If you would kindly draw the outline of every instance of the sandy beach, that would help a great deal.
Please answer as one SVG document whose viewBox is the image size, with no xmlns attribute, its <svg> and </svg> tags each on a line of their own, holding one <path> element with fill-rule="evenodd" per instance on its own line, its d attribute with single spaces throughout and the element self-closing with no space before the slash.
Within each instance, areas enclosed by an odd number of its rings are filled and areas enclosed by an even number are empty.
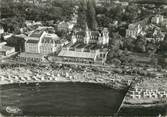
<svg viewBox="0 0 167 117">
<path fill-rule="evenodd" d="M 123 89 L 122 84 L 123 86 L 127 85 L 126 86 L 137 76 L 133 76 L 121 74 L 114 73 L 108 70 L 108 71 L 101 68 L 86 67 L 80 66 L 59 65 L 54 68 L 49 67 L 47 66 L 43 67 L 37 66 L 28 66 L 30 65 L 24 66 L 18 66 L 12 65 L 14 66 L 8 65 L 10 66 L 4 66 L 4 67 L 0 69 L 0 85 L 10 84 L 17 83 L 37 83 L 37 85 L 41 82 L 80 82 L 95 83 L 106 84 L 112 87 L 113 88 Z M 163 80 L 147 78 L 145 76 L 145 80 L 139 80 L 141 81 L 135 83 L 133 88 L 130 89 L 125 97 L 124 103 L 127 104 L 148 104 L 156 102 L 161 102 L 165 100 L 167 100 L 167 96 L 166 79 Z M 162 85 L 157 85 L 160 84 Z"/>
<path fill-rule="evenodd" d="M 87 68 L 82 69 L 84 70 L 79 70 L 83 68 L 71 68 L 66 66 L 62 67 L 57 67 L 56 69 L 52 69 L 48 67 L 40 67 L 22 66 L 16 67 L 6 67 L 2 69 L 0 69 L 0 85 L 16 83 L 31 83 L 38 82 L 36 83 L 45 82 L 86 82 L 93 83 L 110 84 L 114 85 L 119 86 L 119 83 L 123 83 L 127 85 L 129 81 L 133 78 L 127 76 L 127 78 L 125 81 L 125 76 L 117 74 L 110 73 L 106 73 L 94 72 L 91 70 Z"/>
</svg>

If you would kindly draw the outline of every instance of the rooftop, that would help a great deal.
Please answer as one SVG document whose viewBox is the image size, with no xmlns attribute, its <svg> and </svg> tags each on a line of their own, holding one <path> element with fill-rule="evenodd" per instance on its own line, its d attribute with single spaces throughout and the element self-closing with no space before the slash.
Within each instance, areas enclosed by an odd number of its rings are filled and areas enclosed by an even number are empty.
<svg viewBox="0 0 167 117">
<path fill-rule="evenodd" d="M 40 38 L 43 33 L 43 31 L 37 30 L 33 32 L 32 32 L 30 36 L 31 37 L 35 37 Z"/>
<path fill-rule="evenodd" d="M 39 40 L 34 40 L 30 39 L 25 43 L 31 43 L 35 44 L 39 42 Z"/>
<path fill-rule="evenodd" d="M 93 59 L 97 56 L 96 55 L 95 53 L 83 52 L 69 51 L 62 50 L 58 55 L 58 56 L 63 57 L 67 57 L 78 58 L 82 58 Z"/>
</svg>

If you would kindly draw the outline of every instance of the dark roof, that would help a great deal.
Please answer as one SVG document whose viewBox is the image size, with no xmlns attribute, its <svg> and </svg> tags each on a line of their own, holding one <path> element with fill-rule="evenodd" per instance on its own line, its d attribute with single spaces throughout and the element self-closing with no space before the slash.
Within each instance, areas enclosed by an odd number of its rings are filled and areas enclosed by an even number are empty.
<svg viewBox="0 0 167 117">
<path fill-rule="evenodd" d="M 79 46 L 81 44 L 77 42 L 78 43 L 76 43 L 71 46 L 72 48 L 75 47 Z"/>
<path fill-rule="evenodd" d="M 43 33 L 43 31 L 41 31 L 37 30 L 33 32 L 30 36 L 31 37 L 41 37 L 41 36 Z"/>
<path fill-rule="evenodd" d="M 99 32 L 97 31 L 91 31 L 91 35 L 93 36 L 97 36 L 98 37 L 99 36 Z"/>
<path fill-rule="evenodd" d="M 78 33 L 77 31 L 75 35 L 84 36 L 85 36 L 85 32 L 83 31 L 79 31 Z"/>
<path fill-rule="evenodd" d="M 38 40 L 30 40 L 32 39 L 29 40 L 25 43 L 38 43 L 40 41 Z"/>
<path fill-rule="evenodd" d="M 95 49 L 97 45 L 93 44 L 92 45 L 90 48 L 91 50 L 95 50 Z"/>
<path fill-rule="evenodd" d="M 91 49 L 89 48 L 93 45 L 91 44 L 88 45 L 84 48 L 87 49 Z"/>
<path fill-rule="evenodd" d="M 79 48 L 79 49 L 85 47 L 87 45 L 82 43 L 78 46 L 76 47 Z"/>
</svg>

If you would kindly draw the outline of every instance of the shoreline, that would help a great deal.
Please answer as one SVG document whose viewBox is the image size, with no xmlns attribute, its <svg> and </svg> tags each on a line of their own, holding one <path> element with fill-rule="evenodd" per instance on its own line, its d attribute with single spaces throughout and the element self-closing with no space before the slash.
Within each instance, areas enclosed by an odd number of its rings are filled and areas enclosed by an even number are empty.
<svg viewBox="0 0 167 117">
<path fill-rule="evenodd" d="M 154 103 L 143 104 L 145 103 L 141 104 L 143 103 L 139 104 L 123 104 L 122 108 L 144 108 L 142 107 L 146 108 L 159 107 L 167 106 L 167 102 L 158 102 L 156 103 L 152 102 Z"/>
<path fill-rule="evenodd" d="M 69 69 L 68 67 L 60 68 L 59 67 L 55 69 L 50 69 L 46 67 L 43 68 L 38 66 L 34 67 L 26 66 L 23 65 L 22 67 L 10 67 L 0 69 L 0 86 L 4 85 L 17 84 L 25 84 L 36 83 L 36 85 L 39 85 L 39 83 L 52 83 L 67 82 L 78 83 L 76 82 L 83 83 L 88 83 L 99 84 L 106 87 L 114 89 L 114 90 L 127 91 L 128 87 L 129 87 L 128 82 L 124 83 L 130 79 L 125 79 L 129 77 L 120 74 L 116 74 L 110 73 L 111 74 L 106 73 L 102 73 L 91 71 L 85 71 L 85 67 L 83 70 L 84 71 L 78 71 L 78 67 Z M 126 99 L 123 101 L 123 105 L 122 108 L 125 106 L 132 106 L 136 104 L 135 102 L 130 99 Z M 154 101 L 151 100 L 151 103 L 145 104 L 146 105 L 154 105 Z M 158 103 L 161 103 L 162 99 L 158 99 Z M 138 103 L 137 106 L 142 106 L 142 103 Z M 145 102 L 145 100 L 140 100 L 141 102 Z M 128 93 L 128 91 L 127 94 L 125 95 L 125 99 Z M 128 103 L 130 104 L 125 104 L 125 102 Z M 2 73 L 1 71 L 2 69 Z"/>
<path fill-rule="evenodd" d="M 39 83 L 88 83 L 98 85 L 105 86 L 103 87 L 110 88 L 116 90 L 123 91 L 127 91 L 128 86 L 124 86 L 124 88 L 118 87 L 120 86 L 115 86 L 115 85 L 103 82 L 89 81 L 74 80 L 69 80 L 65 79 L 67 80 L 45 80 L 31 81 L 26 81 L 12 82 L 6 82 L 4 83 L 0 82 L 0 87 L 2 86 L 9 85 L 19 84 L 17 85 L 22 84 L 34 84 L 38 86 L 39 85 L 41 84 Z"/>
<path fill-rule="evenodd" d="M 117 87 L 117 88 L 107 84 L 108 83 L 97 82 L 93 81 L 89 81 L 73 80 L 68 80 L 66 79 L 62 80 L 58 79 L 60 80 L 47 80 L 31 81 L 26 81 L 16 82 L 12 82 L 4 83 L 0 82 L 0 86 L 10 85 L 19 84 L 29 84 L 38 83 L 35 85 L 39 85 L 39 83 L 88 83 L 95 84 L 99 85 L 104 86 L 107 88 L 111 88 L 115 90 L 124 91 L 128 90 L 127 89 L 123 89 L 119 87 Z M 131 107 L 135 108 L 150 107 L 162 106 L 167 105 L 167 101 L 165 102 L 161 100 L 161 101 L 145 103 L 144 102 L 142 103 L 134 103 L 129 101 L 131 100 L 125 100 L 123 103 L 122 107 L 120 108 L 131 108 Z M 126 95 L 125 96 L 126 98 Z"/>
</svg>

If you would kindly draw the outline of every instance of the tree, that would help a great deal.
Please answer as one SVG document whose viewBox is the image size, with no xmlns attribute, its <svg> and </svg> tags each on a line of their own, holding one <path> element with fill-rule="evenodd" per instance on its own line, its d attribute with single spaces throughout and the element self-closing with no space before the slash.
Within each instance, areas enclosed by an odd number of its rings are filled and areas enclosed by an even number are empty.
<svg viewBox="0 0 167 117">
<path fill-rule="evenodd" d="M 97 22 L 99 27 L 108 27 L 111 22 L 111 19 L 110 18 L 103 15 L 102 16 L 98 16 L 97 18 Z"/>
<path fill-rule="evenodd" d="M 128 22 L 132 22 L 138 17 L 138 13 L 139 9 L 136 5 L 132 4 L 128 6 L 127 6 L 125 14 L 126 18 L 128 21 Z"/>
<path fill-rule="evenodd" d="M 139 52 L 146 52 L 146 42 L 142 39 L 138 38 L 140 39 L 137 39 L 135 43 L 136 43 L 135 50 Z"/>
<path fill-rule="evenodd" d="M 107 11 L 108 10 L 104 7 L 98 6 L 94 9 L 96 9 L 96 14 L 105 14 Z"/>
<path fill-rule="evenodd" d="M 116 66 L 120 66 L 121 65 L 121 61 L 119 59 L 115 58 L 111 60 L 113 61 L 111 63 L 115 64 Z"/>
<path fill-rule="evenodd" d="M 132 38 L 125 38 L 123 41 L 123 47 L 129 49 L 127 50 L 133 51 L 135 46 L 135 40 Z"/>
</svg>

